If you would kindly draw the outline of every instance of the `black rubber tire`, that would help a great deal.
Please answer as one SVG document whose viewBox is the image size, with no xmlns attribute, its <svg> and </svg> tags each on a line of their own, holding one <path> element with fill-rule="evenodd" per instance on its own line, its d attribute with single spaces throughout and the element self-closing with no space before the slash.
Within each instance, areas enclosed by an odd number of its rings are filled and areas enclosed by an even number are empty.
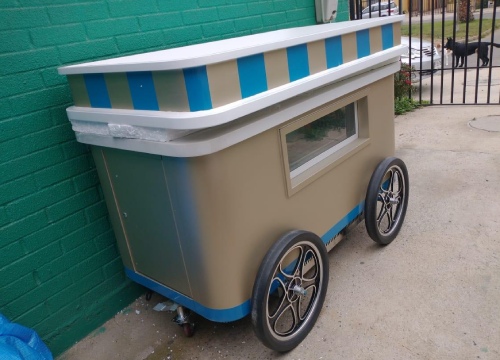
<svg viewBox="0 0 500 360">
<path fill-rule="evenodd" d="M 326 246 L 318 236 L 310 232 L 299 230 L 294 230 L 281 237 L 270 249 L 264 258 L 259 269 L 253 289 L 251 317 L 255 334 L 264 345 L 278 352 L 286 352 L 291 350 L 302 342 L 314 325 L 322 308 L 326 294 L 329 276 L 329 267 Z M 291 315 L 292 322 L 289 330 L 279 330 L 280 325 L 288 326 L 287 315 Z M 288 261 L 295 258 L 284 270 L 280 268 L 282 261 Z M 270 308 L 273 301 L 279 304 L 273 313 Z M 305 268 L 312 265 L 312 269 L 304 273 Z M 279 277 L 276 273 L 281 269 Z M 294 256 L 296 251 L 298 256 Z"/>
<path fill-rule="evenodd" d="M 392 242 L 398 234 L 404 221 L 408 204 L 409 190 L 409 183 L 408 172 L 406 166 L 402 160 L 394 157 L 390 157 L 385 159 L 378 165 L 371 178 L 369 183 L 365 201 L 365 223 L 368 234 L 374 241 L 382 245 L 386 245 Z"/>
</svg>

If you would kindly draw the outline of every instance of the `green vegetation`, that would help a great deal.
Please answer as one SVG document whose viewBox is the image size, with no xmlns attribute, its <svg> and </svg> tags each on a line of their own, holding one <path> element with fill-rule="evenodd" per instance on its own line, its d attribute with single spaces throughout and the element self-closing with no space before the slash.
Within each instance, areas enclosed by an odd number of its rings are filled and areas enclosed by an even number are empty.
<svg viewBox="0 0 500 360">
<path fill-rule="evenodd" d="M 422 106 L 410 96 L 415 89 L 411 82 L 411 75 L 412 67 L 402 62 L 400 71 L 395 74 L 394 81 L 394 110 L 396 115 L 400 115 L 413 110 Z"/>
<path fill-rule="evenodd" d="M 447 37 L 453 37 L 453 20 L 444 21 L 444 39 L 441 41 L 440 39 L 442 32 L 442 22 L 438 21 L 434 21 L 434 27 L 432 27 L 432 23 L 422 23 L 422 37 L 426 40 L 432 40 L 432 34 L 434 31 L 434 38 L 435 42 L 444 42 Z M 469 40 L 471 40 L 478 37 L 479 31 L 479 27 L 480 21 L 477 19 L 469 22 L 468 25 Z M 460 23 L 457 18 L 456 27 L 457 25 L 456 36 L 457 41 L 464 40 L 466 31 L 467 23 Z M 492 28 L 492 19 L 482 19 L 481 36 L 484 37 L 490 33 Z M 414 23 L 411 27 L 411 31 L 412 37 L 420 37 L 420 23 Z M 409 35 L 409 25 L 402 25 L 402 35 L 407 36 Z M 500 28 L 500 21 L 495 21 L 495 27 L 496 29 Z M 436 15 L 435 20 L 439 20 L 439 15 Z"/>
<path fill-rule="evenodd" d="M 420 103 L 416 101 L 412 98 L 406 97 L 402 97 L 404 98 L 396 98 L 395 101 L 394 105 L 395 115 L 401 115 L 414 110 L 418 108 L 422 107 Z"/>
</svg>

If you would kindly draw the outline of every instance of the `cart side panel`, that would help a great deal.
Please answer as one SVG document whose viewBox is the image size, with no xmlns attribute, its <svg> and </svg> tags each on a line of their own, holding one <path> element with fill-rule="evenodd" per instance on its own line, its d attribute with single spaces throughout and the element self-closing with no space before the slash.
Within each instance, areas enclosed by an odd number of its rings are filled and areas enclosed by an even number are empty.
<svg viewBox="0 0 500 360">
<path fill-rule="evenodd" d="M 115 198 L 109 178 L 103 153 L 106 149 L 96 146 L 90 146 L 91 149 L 101 185 L 103 189 L 103 192 L 107 207 L 110 217 L 110 221 L 114 231 L 118 247 L 124 266 L 127 268 L 133 269 L 133 263 L 125 234 L 122 227 L 121 220 Z"/>
<path fill-rule="evenodd" d="M 202 294 L 209 292 L 204 274 L 204 270 L 206 266 L 203 254 L 203 249 L 201 245 L 203 237 L 200 233 L 199 216 L 197 206 L 197 200 L 194 195 L 192 171 L 192 159 L 188 158 L 162 157 L 163 166 L 167 175 L 167 181 L 170 194 L 170 199 L 176 222 L 176 229 L 180 243 L 184 264 L 190 285 L 191 297 L 196 301 L 202 298 Z M 178 290 L 174 286 L 172 290 Z"/>
<path fill-rule="evenodd" d="M 273 242 L 286 232 L 293 229 L 309 230 L 321 236 L 335 236 L 330 230 L 341 221 L 351 220 L 347 215 L 355 216 L 361 211 L 369 179 L 377 164 L 384 158 L 394 154 L 393 76 L 389 76 L 369 86 L 366 100 L 361 102 L 365 108 L 360 110 L 359 115 L 368 117 L 368 128 L 360 129 L 360 136 L 369 136 L 369 144 L 291 196 L 288 196 L 278 128 L 272 129 L 217 153 L 192 159 L 193 187 L 197 200 L 202 238 L 200 244 L 201 253 L 204 258 L 199 278 L 190 280 L 194 288 L 202 281 L 209 290 L 201 295 L 197 301 L 210 308 L 230 308 L 241 304 L 250 298 L 255 276 L 261 261 Z"/>
<path fill-rule="evenodd" d="M 116 233 L 121 254 L 128 261 L 124 261 L 126 267 L 175 289 L 179 292 L 188 296 L 192 296 L 186 271 L 169 192 L 167 181 L 168 176 L 160 156 L 105 148 L 97 150 L 101 152 L 103 161 L 98 168 L 102 183 L 112 191 L 104 191 L 114 197 L 107 197 L 107 205 L 113 215 L 113 226 Z"/>
</svg>

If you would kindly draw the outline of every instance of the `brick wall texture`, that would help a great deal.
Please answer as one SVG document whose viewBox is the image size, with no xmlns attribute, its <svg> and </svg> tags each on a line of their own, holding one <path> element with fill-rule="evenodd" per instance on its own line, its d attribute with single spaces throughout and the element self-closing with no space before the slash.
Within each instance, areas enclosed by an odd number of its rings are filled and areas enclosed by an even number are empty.
<svg viewBox="0 0 500 360">
<path fill-rule="evenodd" d="M 0 311 L 11 320 L 35 329 L 56 356 L 100 325 L 139 296 L 145 290 L 125 279 L 93 161 L 87 146 L 77 143 L 65 112 L 72 102 L 66 78 L 57 74 L 58 66 L 209 41 L 296 26 L 315 24 L 314 0 L 1 0 L 0 5 Z M 348 20 L 347 1 L 340 1 L 338 20 Z"/>
</svg>

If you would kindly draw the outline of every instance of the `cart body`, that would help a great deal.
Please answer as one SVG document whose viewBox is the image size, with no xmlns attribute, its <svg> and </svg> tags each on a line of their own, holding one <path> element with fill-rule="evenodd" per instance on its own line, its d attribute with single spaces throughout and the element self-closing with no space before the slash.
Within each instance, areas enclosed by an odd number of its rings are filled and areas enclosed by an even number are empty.
<svg viewBox="0 0 500 360">
<path fill-rule="evenodd" d="M 79 142 L 90 144 L 126 272 L 130 278 L 211 320 L 225 322 L 239 319 L 249 314 L 252 289 L 259 266 L 269 248 L 282 234 L 293 229 L 304 229 L 319 235 L 329 250 L 338 242 L 343 231 L 362 217 L 367 186 L 374 169 L 381 160 L 394 154 L 393 75 L 399 68 L 399 57 L 405 50 L 400 44 L 400 16 L 291 29 L 152 53 L 65 67 L 59 73 L 67 75 L 75 103 L 67 112 Z M 322 158 L 295 165 L 291 159 L 289 142 L 294 132 L 340 109 L 352 115 L 355 137 L 346 136 L 348 125 L 336 131 L 349 140 Z M 306 152 L 310 143 L 304 140 L 297 148 Z"/>
</svg>

